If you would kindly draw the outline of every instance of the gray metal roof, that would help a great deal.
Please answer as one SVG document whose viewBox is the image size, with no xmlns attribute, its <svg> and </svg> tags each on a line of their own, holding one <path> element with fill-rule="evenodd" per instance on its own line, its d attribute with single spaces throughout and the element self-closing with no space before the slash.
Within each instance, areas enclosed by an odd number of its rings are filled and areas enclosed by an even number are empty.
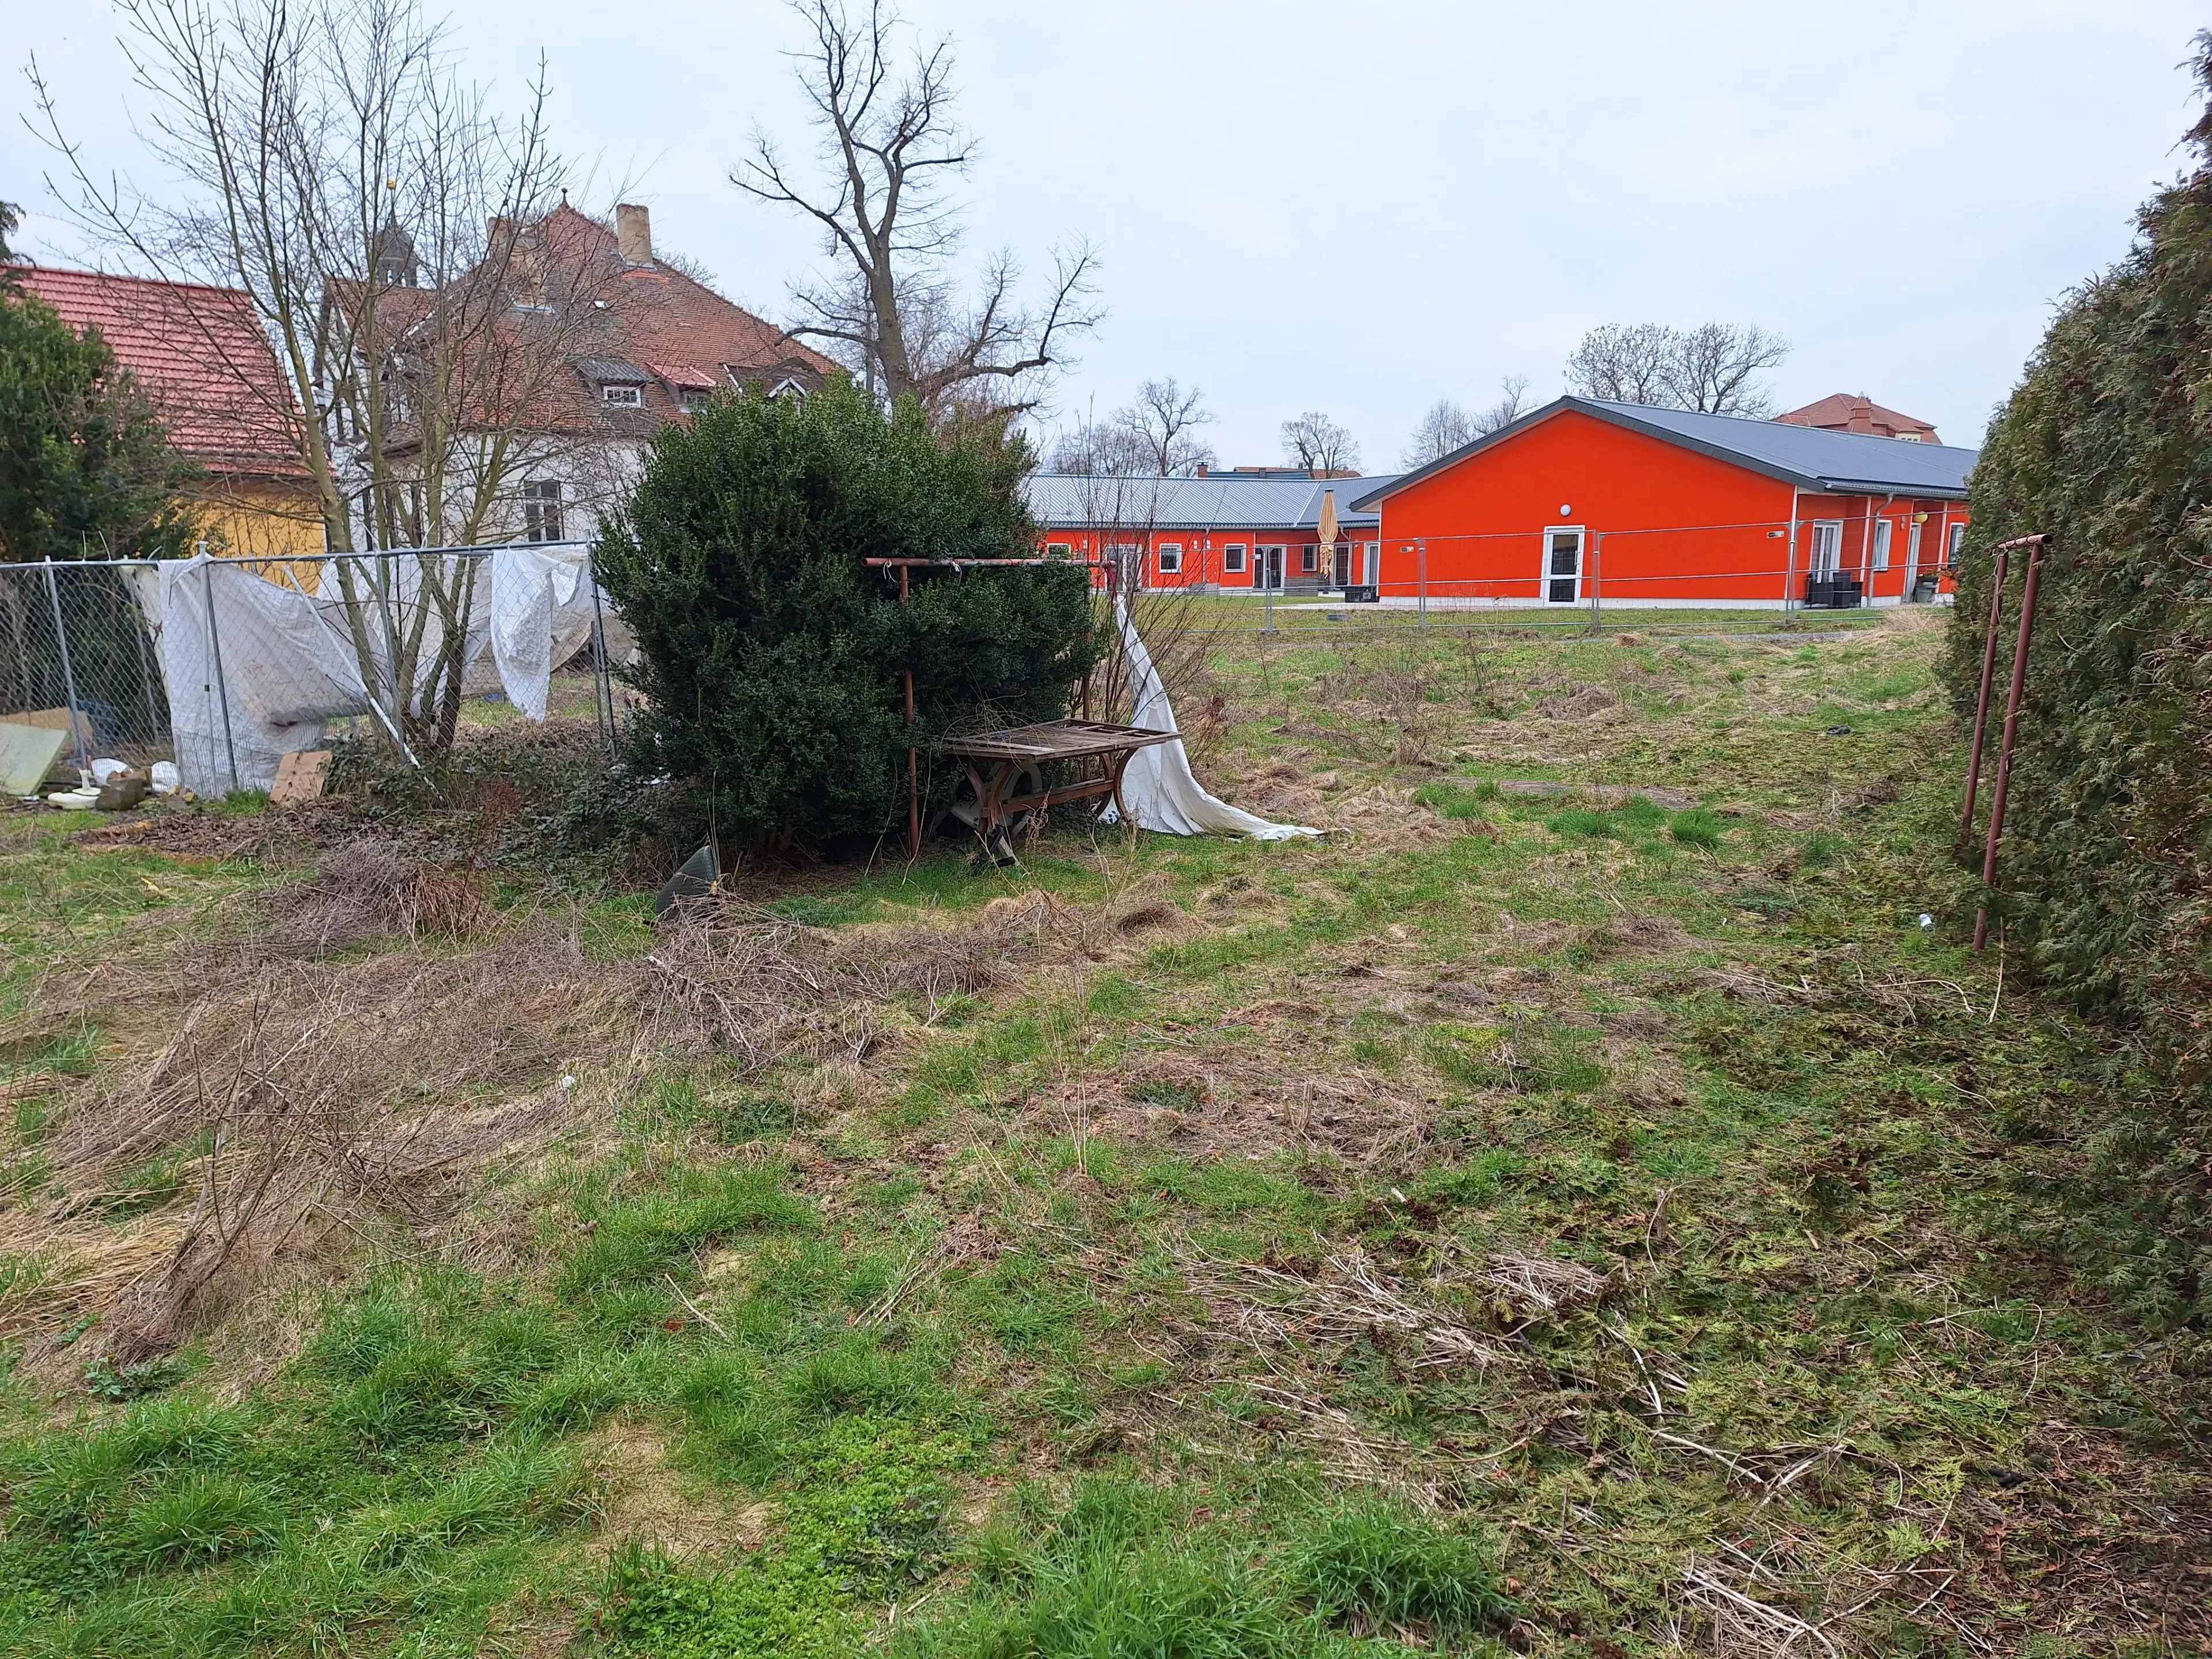
<svg viewBox="0 0 2212 1659">
<path fill-rule="evenodd" d="M 1219 530 L 1310 529 L 1317 526 L 1325 495 L 1334 491 L 1340 526 L 1349 530 L 1373 528 L 1380 522 L 1378 513 L 1352 510 L 1355 497 L 1379 495 L 1393 480 L 1388 477 L 1322 480 L 1239 477 L 1232 474 L 1196 477 L 1119 477 L 1038 473 L 1025 484 L 1025 501 L 1033 517 L 1045 528 Z"/>
<path fill-rule="evenodd" d="M 1890 495 L 1930 499 L 1962 499 L 1978 451 L 1790 425 L 1768 420 L 1713 415 L 1569 397 L 1552 403 L 1414 472 L 1398 477 L 1353 501 L 1362 510 L 1378 511 L 1384 497 L 1560 413 L 1573 410 L 1765 474 L 1803 489 L 1827 493 Z"/>
</svg>

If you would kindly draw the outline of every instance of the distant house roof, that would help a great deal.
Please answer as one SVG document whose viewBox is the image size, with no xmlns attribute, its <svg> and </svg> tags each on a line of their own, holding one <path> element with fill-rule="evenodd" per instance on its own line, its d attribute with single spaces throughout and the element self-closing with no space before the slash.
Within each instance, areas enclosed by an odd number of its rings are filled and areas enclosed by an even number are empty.
<svg viewBox="0 0 2212 1659">
<path fill-rule="evenodd" d="M 575 360 L 575 367 L 584 377 L 596 383 L 635 384 L 641 386 L 655 377 L 647 370 L 619 358 L 605 357 L 580 357 Z"/>
<path fill-rule="evenodd" d="M 1885 494 L 1929 499 L 1963 499 L 1978 451 L 1815 428 L 1775 422 L 1600 401 L 1566 396 L 1416 471 L 1389 481 L 1352 501 L 1356 511 L 1378 511 L 1385 498 L 1565 412 L 1578 412 L 1819 493 Z"/>
<path fill-rule="evenodd" d="M 1024 486 L 1030 512 L 1042 526 L 1061 529 L 1225 531 L 1296 530 L 1317 528 L 1325 495 L 1334 493 L 1340 526 L 1346 530 L 1371 529 L 1380 522 L 1376 513 L 1353 510 L 1354 496 L 1378 494 L 1393 481 L 1385 476 L 1318 481 L 1308 476 L 1277 478 L 1220 474 L 1202 477 L 1123 477 L 1039 473 Z"/>
<path fill-rule="evenodd" d="M 668 385 L 684 389 L 712 391 L 723 383 L 707 372 L 692 364 L 667 364 L 656 362 L 646 365 L 654 375 Z"/>
<path fill-rule="evenodd" d="M 11 267 L 22 289 L 41 299 L 80 332 L 94 328 L 154 402 L 174 446 L 215 474 L 289 480 L 304 478 L 298 405 L 261 325 L 251 295 L 241 290 L 39 266 Z"/>
<path fill-rule="evenodd" d="M 758 382 L 772 392 L 788 380 L 811 389 L 839 370 L 834 362 L 663 261 L 652 258 L 649 235 L 631 246 L 647 258 L 628 258 L 615 230 L 564 204 L 518 233 L 520 254 L 503 275 L 489 262 L 454 283 L 455 292 L 487 291 L 502 313 L 499 325 L 518 345 L 550 318 L 562 332 L 562 357 L 575 374 L 550 379 L 510 367 L 507 373 L 526 382 L 523 412 L 513 415 L 499 400 L 518 395 L 489 368 L 483 374 L 484 409 L 476 417 L 538 431 L 649 441 L 668 421 L 688 418 L 679 392 Z M 375 289 L 376 326 L 396 350 L 438 304 L 436 290 L 401 284 Z M 635 405 L 605 404 L 595 388 L 610 383 L 640 386 L 642 398 Z M 360 312 L 367 296 L 357 283 L 332 285 L 342 312 Z M 555 303 L 565 293 L 574 304 L 564 315 Z M 642 209 L 633 209 L 639 231 L 648 223 Z M 497 368 L 501 354 L 487 351 L 485 360 Z M 518 349 L 516 362 L 528 362 L 530 353 Z M 720 379 L 700 368 L 711 363 Z"/>
<path fill-rule="evenodd" d="M 1940 442 L 1933 425 L 1874 403 L 1862 395 L 1837 393 L 1774 417 L 1784 423 L 1934 444 Z"/>
</svg>

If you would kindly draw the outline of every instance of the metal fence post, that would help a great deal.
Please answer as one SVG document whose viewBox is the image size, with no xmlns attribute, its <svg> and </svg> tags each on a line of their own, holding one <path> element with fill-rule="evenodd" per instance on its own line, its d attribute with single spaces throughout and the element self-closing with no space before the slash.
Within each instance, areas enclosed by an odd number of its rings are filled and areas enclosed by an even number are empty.
<svg viewBox="0 0 2212 1659">
<path fill-rule="evenodd" d="M 1591 628 L 1593 634 L 1601 633 L 1601 552 L 1604 532 L 1593 532 L 1591 545 L 1590 599 Z"/>
<path fill-rule="evenodd" d="M 1425 537 L 1417 538 L 1417 606 L 1419 625 L 1425 628 L 1427 624 L 1428 609 L 1427 551 Z"/>
<path fill-rule="evenodd" d="M 586 576 L 591 585 L 593 611 L 594 702 L 595 722 L 604 715 L 603 732 L 610 754 L 616 749 L 617 734 L 610 665 L 607 657 L 600 592 L 596 578 L 596 550 L 588 550 L 586 556 Z"/>
<path fill-rule="evenodd" d="M 82 714 L 76 690 L 64 614 L 58 598 L 58 587 L 52 559 L 49 554 L 45 562 L 45 572 L 56 629 L 70 724 L 72 743 L 81 773 L 88 770 L 91 763 L 83 728 L 88 718 Z"/>
<path fill-rule="evenodd" d="M 240 786 L 225 671 L 223 665 L 213 597 L 212 575 L 216 562 L 211 559 L 204 568 L 204 608 L 216 690 L 219 697 L 231 792 L 235 793 Z"/>
</svg>

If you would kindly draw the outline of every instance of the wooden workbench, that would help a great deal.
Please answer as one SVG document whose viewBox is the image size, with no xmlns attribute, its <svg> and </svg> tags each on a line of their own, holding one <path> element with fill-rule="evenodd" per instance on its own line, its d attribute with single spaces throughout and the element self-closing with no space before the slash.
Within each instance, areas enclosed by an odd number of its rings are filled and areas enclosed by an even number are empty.
<svg viewBox="0 0 2212 1659">
<path fill-rule="evenodd" d="M 1177 733 L 1072 718 L 943 740 L 943 750 L 961 761 L 975 794 L 977 818 L 974 827 L 987 848 L 998 854 L 1005 847 L 1003 824 L 1011 817 L 1070 801 L 1110 797 L 1124 821 L 1128 814 L 1121 795 L 1121 777 L 1129 760 L 1139 750 L 1176 739 Z M 1053 763 L 1074 763 L 1083 769 L 1073 782 L 1042 787 L 1042 767 Z M 1030 770 L 1039 771 L 1038 787 L 1026 793 L 1009 794 L 1009 790 Z"/>
</svg>

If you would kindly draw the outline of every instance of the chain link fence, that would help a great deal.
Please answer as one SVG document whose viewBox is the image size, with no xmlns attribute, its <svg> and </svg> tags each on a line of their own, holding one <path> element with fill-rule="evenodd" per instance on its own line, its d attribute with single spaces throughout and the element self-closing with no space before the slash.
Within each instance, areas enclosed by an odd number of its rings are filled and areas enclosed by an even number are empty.
<svg viewBox="0 0 2212 1659">
<path fill-rule="evenodd" d="M 612 746 L 617 710 L 611 671 L 628 637 L 604 606 L 584 544 L 527 544 L 505 547 L 398 550 L 315 560 L 86 561 L 0 565 L 0 723 L 52 728 L 68 734 L 52 775 L 66 779 L 106 758 L 144 769 L 162 760 L 178 763 L 186 786 L 206 794 L 267 786 L 282 756 L 351 731 L 376 730 L 411 756 L 442 718 L 462 728 L 526 716 L 581 715 L 586 702 L 600 740 Z M 495 564 L 501 551 L 531 556 Z"/>
</svg>

